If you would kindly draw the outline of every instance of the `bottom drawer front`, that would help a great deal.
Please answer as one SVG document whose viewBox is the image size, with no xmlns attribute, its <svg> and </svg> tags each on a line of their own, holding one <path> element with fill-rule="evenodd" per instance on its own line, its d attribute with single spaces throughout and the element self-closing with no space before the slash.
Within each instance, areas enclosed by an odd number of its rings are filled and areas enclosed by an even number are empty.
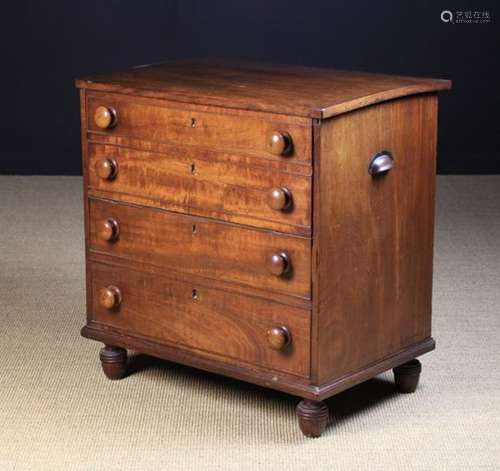
<svg viewBox="0 0 500 471">
<path fill-rule="evenodd" d="M 92 320 L 125 332 L 216 354 L 239 361 L 290 373 L 305 377 L 309 377 L 310 311 L 257 298 L 182 282 L 138 271 L 95 263 L 90 264 L 92 284 Z"/>
</svg>

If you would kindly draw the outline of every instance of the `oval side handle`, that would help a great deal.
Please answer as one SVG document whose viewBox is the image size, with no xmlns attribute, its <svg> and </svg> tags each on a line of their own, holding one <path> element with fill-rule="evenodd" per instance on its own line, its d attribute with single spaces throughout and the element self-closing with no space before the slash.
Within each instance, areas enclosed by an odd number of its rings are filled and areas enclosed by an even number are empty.
<svg viewBox="0 0 500 471">
<path fill-rule="evenodd" d="M 374 156 L 371 161 L 368 168 L 368 173 L 373 176 L 376 175 L 384 174 L 390 171 L 394 166 L 394 159 L 392 155 L 389 151 L 381 151 Z"/>
</svg>

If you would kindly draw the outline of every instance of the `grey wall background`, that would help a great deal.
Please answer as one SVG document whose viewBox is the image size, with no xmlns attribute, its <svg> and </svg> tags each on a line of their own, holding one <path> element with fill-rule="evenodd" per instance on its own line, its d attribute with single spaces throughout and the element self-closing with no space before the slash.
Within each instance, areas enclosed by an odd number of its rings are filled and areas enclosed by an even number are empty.
<svg viewBox="0 0 500 471">
<path fill-rule="evenodd" d="M 500 71 L 498 48 L 500 44 L 500 12 L 494 1 L 454 2 L 435 1 L 405 2 L 393 0 L 367 1 L 300 1 L 266 0 L 238 1 L 180 0 L 162 1 L 88 0 L 84 2 L 18 0 L 2 6 L 0 36 L 2 52 L 1 84 L 3 108 L 0 118 L 0 135 L 2 146 L 0 174 L 77 174 L 81 173 L 78 98 L 72 82 L 80 75 L 171 59 L 200 56 L 236 57 L 244 59 L 342 68 L 376 72 L 448 78 L 454 81 L 454 90 L 442 94 L 440 104 L 439 154 L 438 173 L 499 173 L 500 101 Z M 485 24 L 444 23 L 440 18 L 441 10 L 489 13 L 490 22 Z"/>
</svg>

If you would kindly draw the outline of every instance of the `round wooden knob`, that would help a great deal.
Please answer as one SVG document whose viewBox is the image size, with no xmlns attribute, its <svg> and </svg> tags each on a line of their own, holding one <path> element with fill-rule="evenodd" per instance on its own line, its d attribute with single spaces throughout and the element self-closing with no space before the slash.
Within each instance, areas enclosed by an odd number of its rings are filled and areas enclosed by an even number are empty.
<svg viewBox="0 0 500 471">
<path fill-rule="evenodd" d="M 117 115 L 115 109 L 108 107 L 102 106 L 98 106 L 95 111 L 94 120 L 97 126 L 102 129 L 107 129 L 111 128 L 115 126 L 117 122 Z"/>
<path fill-rule="evenodd" d="M 102 221 L 99 228 L 98 233 L 99 238 L 104 241 L 113 242 L 117 240 L 119 235 L 119 224 L 115 219 L 109 218 L 106 220 Z"/>
<path fill-rule="evenodd" d="M 279 210 L 285 210 L 289 208 L 291 204 L 292 200 L 292 194 L 287 188 L 283 187 L 276 187 L 271 189 L 269 196 L 269 205 L 272 209 Z"/>
<path fill-rule="evenodd" d="M 99 301 L 100 305 L 107 309 L 116 309 L 120 305 L 122 300 L 122 296 L 119 288 L 110 285 L 110 286 L 101 289 L 99 293 Z"/>
<path fill-rule="evenodd" d="M 275 253 L 270 256 L 267 263 L 268 270 L 275 276 L 280 276 L 286 273 L 290 268 L 290 260 L 288 255 L 283 252 Z"/>
<path fill-rule="evenodd" d="M 111 180 L 117 176 L 118 170 L 117 162 L 113 159 L 101 159 L 96 163 L 95 168 L 96 174 L 101 178 L 105 180 Z"/>
<path fill-rule="evenodd" d="M 292 146 L 292 141 L 291 137 L 288 133 L 279 131 L 273 131 L 270 138 L 270 152 L 275 155 L 285 155 L 291 152 Z"/>
<path fill-rule="evenodd" d="M 268 343 L 270 347 L 275 350 L 280 350 L 282 349 L 291 342 L 291 336 L 289 330 L 284 326 L 277 326 L 279 327 L 274 327 L 268 330 L 267 335 Z"/>
</svg>

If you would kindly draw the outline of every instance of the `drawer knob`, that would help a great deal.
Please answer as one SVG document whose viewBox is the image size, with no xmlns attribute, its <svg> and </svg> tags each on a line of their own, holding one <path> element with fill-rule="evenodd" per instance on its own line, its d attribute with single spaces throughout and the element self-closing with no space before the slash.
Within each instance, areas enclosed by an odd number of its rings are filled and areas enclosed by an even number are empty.
<svg viewBox="0 0 500 471">
<path fill-rule="evenodd" d="M 114 218 L 109 218 L 103 221 L 102 221 L 99 228 L 98 235 L 100 239 L 109 242 L 113 242 L 117 240 L 119 235 L 119 231 L 120 231 L 118 222 Z"/>
<path fill-rule="evenodd" d="M 292 149 L 292 141 L 291 137 L 288 133 L 279 131 L 273 131 L 270 138 L 270 152 L 275 155 L 285 155 L 290 153 Z"/>
<path fill-rule="evenodd" d="M 285 187 L 275 187 L 271 189 L 269 197 L 269 205 L 272 209 L 277 210 L 284 210 L 288 209 L 291 205 L 292 201 L 292 195 L 290 191 Z"/>
<path fill-rule="evenodd" d="M 272 328 L 268 330 L 267 335 L 268 343 L 270 347 L 275 350 L 280 350 L 291 343 L 291 336 L 289 330 L 284 326 L 278 326 Z"/>
<path fill-rule="evenodd" d="M 113 159 L 101 159 L 96 163 L 95 168 L 96 174 L 102 179 L 107 180 L 111 180 L 117 176 L 118 170 L 117 162 Z"/>
<path fill-rule="evenodd" d="M 289 271 L 290 267 L 290 260 L 288 255 L 284 252 L 278 252 L 280 253 L 275 253 L 271 255 L 268 259 L 267 266 L 268 270 L 275 276 L 281 276 L 285 274 Z"/>
<path fill-rule="evenodd" d="M 94 120 L 97 126 L 102 129 L 108 129 L 114 127 L 117 123 L 117 114 L 115 109 L 111 107 L 99 106 L 95 109 Z"/>
<path fill-rule="evenodd" d="M 101 289 L 99 293 L 99 302 L 101 306 L 105 308 L 110 310 L 115 309 L 121 304 L 122 298 L 121 291 L 116 287 L 111 285 Z"/>
</svg>

